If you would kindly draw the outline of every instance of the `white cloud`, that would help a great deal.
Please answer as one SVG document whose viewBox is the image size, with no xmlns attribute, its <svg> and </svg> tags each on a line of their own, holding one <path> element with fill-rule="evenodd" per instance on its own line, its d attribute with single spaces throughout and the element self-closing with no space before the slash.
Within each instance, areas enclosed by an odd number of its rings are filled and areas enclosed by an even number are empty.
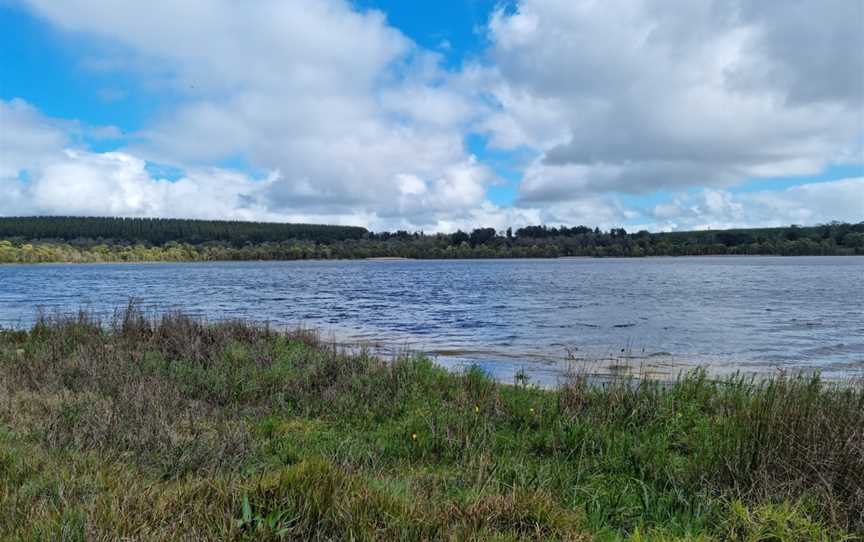
<svg viewBox="0 0 864 542">
<path fill-rule="evenodd" d="M 696 186 L 724 187 L 752 178 L 818 173 L 828 162 L 850 159 L 862 161 L 860 141 L 864 133 L 864 34 L 860 33 L 861 3 L 836 1 L 828 7 L 818 0 L 804 0 L 787 7 L 785 3 L 703 0 L 681 3 L 647 0 L 521 0 L 514 12 L 496 11 L 489 25 L 491 52 L 500 79 L 492 89 L 501 106 L 485 125 L 499 146 L 530 145 L 543 155 L 529 170 L 521 191 L 523 205 L 534 205 L 580 197 L 586 192 L 639 193 Z"/>
<path fill-rule="evenodd" d="M 457 230 L 468 231 L 481 226 L 495 228 L 498 232 L 503 232 L 509 227 L 517 228 L 522 226 L 538 224 L 542 221 L 540 211 L 536 209 L 522 209 L 497 206 L 487 201 L 464 216 L 456 217 L 440 216 L 428 231 L 437 231 L 451 233 Z"/>
<path fill-rule="evenodd" d="M 381 229 L 406 228 L 447 229 L 450 224 L 467 224 L 479 209 L 498 209 L 485 203 L 485 187 L 493 176 L 488 168 L 470 156 L 445 168 L 440 175 L 428 179 L 406 174 L 395 177 L 394 192 L 377 208 L 346 209 L 344 194 L 331 198 L 310 180 L 290 181 L 275 169 L 261 180 L 240 171 L 210 167 L 189 167 L 179 179 L 169 180 L 152 174 L 143 158 L 125 151 L 95 153 L 75 143 L 75 134 L 81 130 L 78 124 L 50 119 L 20 100 L 5 102 L 0 99 L 0 124 L 3 128 L 0 149 L 0 215 L 52 214 L 180 217 L 355 224 Z"/>
<path fill-rule="evenodd" d="M 694 194 L 680 196 L 672 201 L 656 205 L 653 210 L 653 217 L 656 221 L 651 227 L 658 230 L 689 229 L 718 229 L 739 227 L 782 226 L 792 224 L 811 225 L 836 220 L 856 223 L 864 220 L 864 176 L 839 180 L 804 184 L 781 190 L 769 190 L 735 193 L 723 190 L 706 189 Z"/>
<path fill-rule="evenodd" d="M 177 180 L 170 180 L 153 176 L 148 170 L 144 160 L 123 152 L 96 153 L 80 150 L 64 149 L 43 157 L 44 167 L 34 171 L 25 182 L 9 178 L 0 178 L 0 191 L 6 196 L 0 202 L 0 215 L 40 214 L 98 216 L 144 216 L 309 222 L 321 221 L 337 224 L 369 224 L 377 220 L 376 216 L 359 213 L 331 215 L 308 214 L 300 210 L 296 212 L 272 212 L 266 206 L 266 192 L 281 180 L 275 173 L 264 179 L 255 179 L 243 173 L 219 168 L 202 168 L 189 170 Z"/>
<path fill-rule="evenodd" d="M 44 117 L 34 108 L 22 100 L 14 99 L 9 102 L 0 100 L 0 178 L 17 179 L 21 171 L 30 168 L 38 168 L 43 164 L 46 154 L 67 144 L 70 138 L 60 123 Z"/>
<path fill-rule="evenodd" d="M 383 14 L 376 11 L 357 12 L 344 0 L 257 0 L 253 5 L 229 1 L 202 2 L 167 0 L 113 2 L 111 10 L 97 0 L 71 0 L 61 5 L 53 1 L 32 0 L 28 3 L 46 19 L 69 31 L 91 33 L 121 44 L 131 51 L 127 60 L 144 76 L 164 79 L 161 84 L 173 89 L 180 100 L 140 132 L 128 152 L 145 159 L 186 166 L 241 156 L 257 169 L 280 172 L 261 205 L 273 214 L 301 213 L 324 216 L 357 213 L 389 216 L 399 209 L 416 213 L 405 218 L 419 227 L 445 200 L 448 213 L 466 213 L 484 202 L 485 185 L 494 178 L 472 161 L 462 144 L 466 126 L 477 112 L 471 90 L 465 91 L 452 81 L 458 76 L 441 68 L 439 54 L 423 50 L 387 23 Z M 401 189 L 401 178 L 415 177 L 440 194 L 405 194 Z M 109 62 L 91 64 L 116 66 L 116 57 Z"/>
<path fill-rule="evenodd" d="M 134 216 L 160 216 L 201 218 L 217 216 L 232 218 L 253 218 L 264 209 L 246 208 L 244 199 L 262 190 L 272 179 L 259 182 L 239 173 L 218 169 L 191 171 L 175 182 L 152 177 L 146 169 L 144 161 L 123 152 L 96 153 L 67 150 L 57 160 L 50 164 L 28 183 L 28 193 L 34 205 L 41 211 L 56 214 Z"/>
<path fill-rule="evenodd" d="M 261 179 L 223 168 L 191 167 L 177 180 L 167 180 L 152 173 L 144 160 L 127 152 L 95 153 L 73 144 L 78 124 L 48 119 L 22 101 L 0 102 L 0 123 L 27 137 L 11 138 L 4 132 L 0 168 L 0 215 L 59 214 L 181 217 L 356 224 L 377 229 L 423 229 L 433 231 L 467 230 L 482 225 L 502 229 L 533 224 L 583 224 L 608 228 L 636 221 L 653 230 L 804 224 L 841 220 L 855 222 L 864 218 L 864 177 L 806 184 L 782 190 L 739 192 L 711 189 L 679 196 L 657 205 L 646 215 L 626 207 L 615 195 L 586 192 L 541 206 L 504 208 L 492 204 L 483 198 L 491 172 L 473 157 L 447 168 L 440 176 L 427 180 L 408 174 L 396 178 L 396 194 L 386 207 L 370 211 L 361 208 L 348 212 L 326 200 L 310 183 L 293 184 L 289 189 L 293 195 L 305 193 L 306 202 L 289 211 L 279 204 L 286 180 L 276 171 Z M 524 183 L 529 190 L 538 175 L 559 175 L 584 182 L 585 166 L 573 165 L 547 167 L 537 163 L 529 167 Z"/>
<path fill-rule="evenodd" d="M 379 229 L 455 230 L 487 225 L 502 228 L 540 222 L 612 226 L 639 221 L 661 228 L 767 224 L 856 218 L 860 187 L 820 183 L 810 190 L 739 193 L 726 189 L 747 179 L 818 173 L 829 162 L 863 162 L 864 120 L 864 41 L 856 26 L 862 14 L 856 2 L 803 0 L 792 6 L 761 2 L 697 0 L 672 4 L 658 0 L 520 0 L 512 11 L 495 11 L 486 29 L 490 45 L 481 62 L 467 62 L 457 71 L 445 68 L 442 53 L 419 48 L 376 11 L 359 11 L 346 0 L 212 0 L 114 1 L 108 10 L 103 0 L 21 0 L 46 21 L 73 35 L 97 36 L 103 48 L 91 47 L 77 65 L 86 70 L 135 72 L 144 86 L 135 92 L 155 92 L 164 105 L 125 146 L 112 153 L 93 153 L 84 142 L 93 138 L 118 138 L 118 129 L 49 118 L 19 99 L 0 103 L 0 214 L 112 214 L 353 223 Z M 501 208 L 486 199 L 487 187 L 499 182 L 493 170 L 466 150 L 465 136 L 474 130 L 489 134 L 491 146 L 538 158 L 525 163 L 516 208 Z M 627 207 L 621 194 L 648 194 L 660 189 L 689 193 L 646 212 Z M 185 174 L 175 182 L 161 179 L 146 167 L 147 161 L 179 167 Z M 240 157 L 265 178 L 211 165 Z M 103 88 L 103 100 L 123 99 L 132 89 Z"/>
</svg>

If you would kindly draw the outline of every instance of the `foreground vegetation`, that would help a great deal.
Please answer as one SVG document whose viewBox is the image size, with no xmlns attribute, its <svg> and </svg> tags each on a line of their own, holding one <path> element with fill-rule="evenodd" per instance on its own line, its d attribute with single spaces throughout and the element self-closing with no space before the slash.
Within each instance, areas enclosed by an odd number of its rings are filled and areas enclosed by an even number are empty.
<svg viewBox="0 0 864 542">
<path fill-rule="evenodd" d="M 578 256 L 589 257 L 715 255 L 864 255 L 864 222 L 857 224 L 833 223 L 819 226 L 656 233 L 644 231 L 629 233 L 620 227 L 604 231 L 583 226 L 553 228 L 534 226 L 500 232 L 492 228 L 479 228 L 472 231 L 429 235 L 404 231 L 375 233 L 355 227 L 189 220 L 53 217 L 0 217 L 0 263 L 168 261 L 347 259 L 378 257 L 427 258 L 536 258 Z"/>
<path fill-rule="evenodd" d="M 133 306 L 105 326 L 89 317 L 42 319 L 29 331 L 0 332 L 0 540 L 342 540 L 845 540 L 864 533 L 864 385 L 836 387 L 813 378 L 780 376 L 760 383 L 737 378 L 718 383 L 695 371 L 668 385 L 622 379 L 600 387 L 577 374 L 556 391 L 494 383 L 477 370 L 452 375 L 419 356 L 385 361 L 360 353 L 342 353 L 302 331 L 285 334 L 246 323 L 205 324 L 176 314 L 148 320 Z"/>
</svg>

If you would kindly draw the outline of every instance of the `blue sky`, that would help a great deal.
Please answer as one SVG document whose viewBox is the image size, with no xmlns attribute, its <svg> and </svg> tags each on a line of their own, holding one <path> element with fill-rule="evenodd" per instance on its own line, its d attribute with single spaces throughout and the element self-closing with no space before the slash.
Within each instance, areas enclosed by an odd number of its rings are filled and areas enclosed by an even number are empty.
<svg viewBox="0 0 864 542">
<path fill-rule="evenodd" d="M 114 125 L 128 133 L 140 128 L 158 106 L 159 98 L 146 93 L 130 94 L 115 103 L 108 102 L 100 97 L 100 91 L 107 88 L 127 88 L 135 85 L 134 77 L 124 73 L 112 72 L 101 73 L 83 70 L 81 65 L 95 45 L 62 32 L 17 6 L 0 4 L 0 25 L 4 30 L 0 35 L 0 90 L 4 99 L 21 98 L 39 107 L 48 116 L 79 120 L 95 125 Z"/>
<path fill-rule="evenodd" d="M 257 0 L 241 4 L 217 0 L 203 10 L 200 3 L 160 0 L 145 8 L 132 1 L 106 3 L 95 0 L 0 0 L 0 214 L 116 214 L 355 223 L 378 229 L 400 228 L 448 231 L 460 227 L 523 225 L 536 222 L 672 229 L 864 220 L 864 86 L 850 74 L 863 70 L 860 4 L 806 1 L 793 13 L 769 2 L 758 8 L 729 1 L 729 14 L 712 11 L 707 0 L 679 10 L 648 0 L 597 3 L 557 0 L 448 0 L 432 3 L 362 0 Z"/>
<path fill-rule="evenodd" d="M 423 47 L 439 51 L 445 55 L 448 64 L 455 66 L 461 64 L 464 57 L 482 56 L 486 43 L 484 28 L 493 9 L 502 4 L 494 0 L 446 0 L 439 2 L 407 2 L 395 0 L 380 2 L 369 0 L 358 0 L 352 3 L 359 9 L 372 9 L 384 12 L 389 22 Z"/>
</svg>

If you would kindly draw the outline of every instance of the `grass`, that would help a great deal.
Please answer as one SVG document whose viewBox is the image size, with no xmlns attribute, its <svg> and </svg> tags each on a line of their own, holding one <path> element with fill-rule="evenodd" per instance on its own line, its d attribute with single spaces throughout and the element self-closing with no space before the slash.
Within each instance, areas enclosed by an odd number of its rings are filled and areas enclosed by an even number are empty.
<svg viewBox="0 0 864 542">
<path fill-rule="evenodd" d="M 454 375 L 417 356 L 385 361 L 366 354 L 340 352 L 306 332 L 281 333 L 245 322 L 206 323 L 176 314 L 147 319 L 133 305 L 105 324 L 84 313 L 72 318 L 43 318 L 29 331 L 0 331 L 0 539 L 5 540 L 657 540 L 722 540 L 755 541 L 860 540 L 864 532 L 864 385 L 823 383 L 817 376 L 783 376 L 757 381 L 736 377 L 717 383 L 698 370 L 667 384 L 621 379 L 599 387 L 577 373 L 557 391 L 494 383 L 477 369 Z"/>
</svg>

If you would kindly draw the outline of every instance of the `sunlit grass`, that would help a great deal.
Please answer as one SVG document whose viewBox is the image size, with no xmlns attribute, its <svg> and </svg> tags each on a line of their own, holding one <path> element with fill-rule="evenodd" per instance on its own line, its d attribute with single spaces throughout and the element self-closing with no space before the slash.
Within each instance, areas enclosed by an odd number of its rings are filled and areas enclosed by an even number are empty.
<svg viewBox="0 0 864 542">
<path fill-rule="evenodd" d="M 556 391 L 497 384 L 475 369 L 454 375 L 417 356 L 385 361 L 363 353 L 342 353 L 307 332 L 282 333 L 246 323 L 203 323 L 176 314 L 149 320 L 132 307 L 104 326 L 87 316 L 39 321 L 29 332 L 0 332 L 0 538 L 14 540 L 172 539 L 219 540 L 344 540 L 836 540 L 864 532 L 864 386 L 827 384 L 814 377 L 779 377 L 759 382 L 737 377 L 717 383 L 698 370 L 667 384 L 619 379 L 599 387 L 580 374 Z"/>
</svg>

